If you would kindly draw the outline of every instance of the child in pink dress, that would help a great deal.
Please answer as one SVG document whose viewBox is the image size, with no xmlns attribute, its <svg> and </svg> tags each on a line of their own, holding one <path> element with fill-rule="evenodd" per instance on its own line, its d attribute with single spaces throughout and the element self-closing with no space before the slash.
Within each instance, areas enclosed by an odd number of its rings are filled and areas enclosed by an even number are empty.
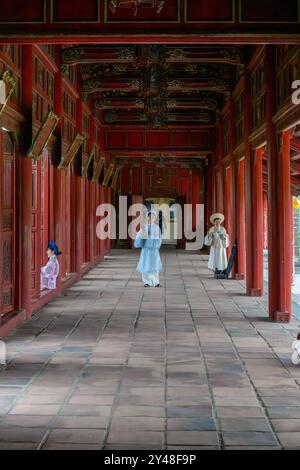
<svg viewBox="0 0 300 470">
<path fill-rule="evenodd" d="M 47 250 L 48 261 L 46 265 L 41 268 L 40 285 L 41 290 L 46 289 L 52 290 L 56 288 L 56 280 L 58 276 L 59 272 L 59 263 L 57 257 L 61 253 L 58 248 L 54 241 L 50 240 Z"/>
</svg>

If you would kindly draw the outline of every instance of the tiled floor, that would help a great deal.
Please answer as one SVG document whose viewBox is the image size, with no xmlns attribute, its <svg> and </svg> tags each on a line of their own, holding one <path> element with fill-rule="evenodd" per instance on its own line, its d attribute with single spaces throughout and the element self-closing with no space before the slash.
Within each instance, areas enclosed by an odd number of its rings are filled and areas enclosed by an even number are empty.
<svg viewBox="0 0 300 470">
<path fill-rule="evenodd" d="M 160 289 L 144 288 L 135 269 L 138 252 L 118 251 L 92 271 L 7 337 L 8 364 L 0 371 L 0 449 L 247 449 L 300 448 L 300 367 L 290 364 L 291 342 L 298 331 L 298 321 L 285 325 L 269 323 L 263 300 L 246 297 L 242 281 L 215 281 L 206 267 L 207 259 L 202 255 L 170 250 L 162 253 L 165 268 Z"/>
</svg>

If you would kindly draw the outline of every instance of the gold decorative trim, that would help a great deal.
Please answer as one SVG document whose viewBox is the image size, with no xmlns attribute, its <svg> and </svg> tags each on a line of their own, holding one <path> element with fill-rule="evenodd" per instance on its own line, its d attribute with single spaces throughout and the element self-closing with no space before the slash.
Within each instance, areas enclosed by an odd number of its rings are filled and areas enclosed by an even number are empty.
<svg viewBox="0 0 300 470">
<path fill-rule="evenodd" d="M 101 19 L 100 12 L 100 0 L 94 0 L 97 1 L 97 20 L 87 20 L 83 21 L 79 20 L 73 21 L 75 20 L 65 20 L 67 21 L 61 20 L 54 20 L 54 17 L 53 0 L 50 0 L 50 23 L 55 24 L 81 24 L 85 24 L 83 23 L 90 24 L 99 24 Z"/>
<path fill-rule="evenodd" d="M 86 164 L 82 167 L 82 176 L 87 177 L 88 168 L 92 159 L 95 155 L 95 148 L 92 148 L 92 149 L 89 154 Z"/>
<path fill-rule="evenodd" d="M 97 182 L 100 175 L 100 173 L 104 165 L 105 161 L 105 157 L 101 157 L 99 161 L 97 163 L 96 167 L 94 167 L 93 177 L 92 180 L 93 182 Z"/>
<path fill-rule="evenodd" d="M 180 7 L 180 0 L 177 0 L 177 20 L 159 20 L 161 19 L 153 20 L 139 20 L 139 19 L 132 21 L 126 19 L 124 20 L 108 20 L 108 0 L 105 0 L 104 9 L 104 24 L 120 24 L 129 23 L 133 24 L 146 23 L 150 23 L 150 24 L 154 23 L 178 24 L 181 22 Z"/>
<path fill-rule="evenodd" d="M 58 169 L 66 169 L 72 162 L 76 154 L 83 143 L 84 139 L 82 135 L 78 133 L 66 153 L 59 165 Z"/>
<path fill-rule="evenodd" d="M 5 82 L 5 85 L 10 87 L 5 100 L 3 104 L 1 105 L 0 106 L 0 117 L 3 112 L 5 108 L 12 96 L 15 90 L 17 83 L 14 79 L 11 74 L 7 69 L 3 74 L 1 79 Z"/>
<path fill-rule="evenodd" d="M 188 24 L 194 23 L 203 24 L 209 24 L 213 23 L 220 24 L 235 24 L 236 8 L 236 1 L 232 0 L 232 19 L 230 20 L 204 20 L 188 20 L 187 17 L 188 10 L 187 3 L 188 0 L 184 0 L 184 22 Z"/>
<path fill-rule="evenodd" d="M 103 186 L 107 186 L 110 178 L 113 172 L 114 168 L 114 164 L 112 163 L 111 162 L 106 172 L 104 179 L 102 183 Z"/>
<path fill-rule="evenodd" d="M 46 148 L 53 133 L 58 124 L 59 118 L 54 112 L 50 111 L 44 120 L 33 141 L 27 156 L 31 158 L 36 161 L 39 159 L 44 149 Z"/>
</svg>

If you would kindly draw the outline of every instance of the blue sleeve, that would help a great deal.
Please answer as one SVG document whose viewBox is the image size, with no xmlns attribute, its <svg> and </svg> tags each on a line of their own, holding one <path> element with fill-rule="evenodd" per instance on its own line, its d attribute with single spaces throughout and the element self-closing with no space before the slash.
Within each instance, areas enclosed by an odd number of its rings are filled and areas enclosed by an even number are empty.
<svg viewBox="0 0 300 470">
<path fill-rule="evenodd" d="M 141 233 L 138 233 L 134 242 L 134 247 L 137 248 L 143 248 L 146 240 L 143 238 L 142 237 Z"/>
</svg>

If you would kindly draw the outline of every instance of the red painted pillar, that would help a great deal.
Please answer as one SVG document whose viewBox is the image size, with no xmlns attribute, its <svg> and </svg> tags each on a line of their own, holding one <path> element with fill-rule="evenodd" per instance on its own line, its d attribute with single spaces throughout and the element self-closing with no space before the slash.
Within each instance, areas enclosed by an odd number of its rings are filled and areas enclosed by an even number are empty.
<svg viewBox="0 0 300 470">
<path fill-rule="evenodd" d="M 106 159 L 108 158 L 106 154 L 105 153 L 105 130 L 102 126 L 100 129 L 100 143 L 99 141 L 100 147 L 100 153 L 101 157 L 105 157 Z M 99 204 L 102 204 L 107 203 L 106 194 L 106 189 L 101 183 L 98 187 L 98 188 L 100 195 L 100 200 Z M 100 241 L 100 255 L 103 259 L 106 253 L 106 249 L 107 241 L 102 239 Z M 98 218 L 97 223 L 99 220 Z"/>
<path fill-rule="evenodd" d="M 243 159 L 238 162 L 237 194 L 237 235 L 239 251 L 237 271 L 236 278 L 244 279 L 245 275 L 245 160 Z"/>
<path fill-rule="evenodd" d="M 278 229 L 277 246 L 279 257 L 278 274 L 278 278 L 279 289 L 277 293 L 278 297 L 276 310 L 274 312 L 270 311 L 271 318 L 276 321 L 285 322 L 290 320 L 292 315 L 292 295 L 291 291 L 292 285 L 292 272 L 293 246 L 292 228 L 293 224 L 292 209 L 291 177 L 290 174 L 290 132 L 284 131 L 282 137 L 282 145 L 278 157 L 278 222 Z"/>
<path fill-rule="evenodd" d="M 95 219 L 96 215 L 95 200 L 95 188 L 96 184 L 88 180 L 87 183 L 89 187 L 89 214 L 87 224 L 88 222 L 90 235 L 89 238 L 89 260 L 93 265 L 95 261 L 95 245 L 96 241 L 95 239 L 96 235 L 95 230 Z M 89 150 L 93 150 L 92 149 L 94 145 L 95 135 L 95 122 L 94 117 L 92 114 L 90 117 L 89 141 Z"/>
<path fill-rule="evenodd" d="M 251 293 L 254 296 L 259 296 L 263 295 L 264 287 L 263 262 L 263 252 L 264 230 L 264 218 L 263 195 L 263 148 L 260 148 L 255 151 L 254 159 L 253 178 L 253 223 L 252 227 L 253 239 L 253 251 L 254 255 L 253 264 L 253 283 Z"/>
<path fill-rule="evenodd" d="M 76 272 L 80 275 L 82 264 L 85 258 L 84 254 L 85 250 L 84 251 L 85 242 L 83 229 L 84 231 L 85 209 L 85 205 L 83 187 L 83 181 L 81 176 L 75 174 L 76 202 L 75 214 L 76 228 L 76 238 L 75 242 L 76 258 Z M 82 133 L 83 119 L 82 107 L 81 90 L 81 86 L 78 86 L 79 96 L 77 100 L 77 106 L 76 127 L 77 132 Z M 80 76 L 78 72 L 79 84 L 80 82 Z"/>
<path fill-rule="evenodd" d="M 224 202 L 223 198 L 224 190 L 224 184 L 223 159 L 223 128 L 221 122 L 219 121 L 217 125 L 217 153 L 218 175 L 218 179 L 217 186 L 218 184 L 217 192 L 218 196 L 217 201 L 217 211 L 222 213 L 223 211 L 224 213 Z"/>
<path fill-rule="evenodd" d="M 212 203 L 212 212 L 216 212 L 217 210 L 217 200 L 216 181 L 216 155 L 217 149 L 215 148 L 213 153 L 211 157 L 212 162 L 211 169 L 211 189 L 212 195 L 211 193 Z"/>
<path fill-rule="evenodd" d="M 31 296 L 31 278 L 32 256 L 32 160 L 24 155 L 21 158 L 21 182 L 19 203 L 21 219 L 21 228 L 20 232 L 21 238 L 21 307 L 26 311 L 26 318 L 29 318 L 31 314 L 31 308 L 30 304 Z M 22 47 L 22 113 L 25 118 L 25 122 L 22 128 L 22 150 L 26 152 L 29 148 L 31 143 L 32 127 L 32 86 L 33 68 L 32 45 L 26 45 Z"/>
<path fill-rule="evenodd" d="M 291 234 L 292 214 L 291 180 L 290 171 L 290 136 L 288 132 L 283 132 L 281 147 L 279 153 L 277 150 L 277 135 L 274 123 L 272 119 L 275 112 L 276 95 L 275 76 L 274 72 L 275 68 L 275 47 L 266 45 L 265 73 L 266 87 L 266 115 L 267 137 L 268 161 L 268 247 L 269 269 L 268 283 L 269 293 L 269 315 L 271 320 L 281 322 L 286 322 L 290 320 L 292 312 L 291 303 L 291 290 L 292 274 L 291 270 L 292 240 Z"/>
<path fill-rule="evenodd" d="M 204 196 L 204 201 L 205 206 L 204 207 L 205 211 L 204 217 L 205 215 L 205 231 L 206 233 L 210 226 L 210 217 L 212 214 L 212 194 L 211 175 L 212 171 L 211 170 L 211 161 L 207 161 L 207 165 L 205 168 L 205 175 Z"/>
<path fill-rule="evenodd" d="M 267 194 L 264 190 L 263 196 L 264 206 L 264 250 L 267 250 L 268 248 L 268 205 Z"/>
<path fill-rule="evenodd" d="M 225 185 L 224 189 L 225 203 L 224 211 L 225 213 L 225 224 L 230 238 L 231 244 L 232 242 L 232 222 L 231 217 L 232 219 L 231 204 L 231 168 L 232 167 L 228 166 L 225 169 Z"/>
<path fill-rule="evenodd" d="M 266 125 L 267 141 L 268 163 L 268 199 L 269 203 L 268 208 L 268 270 L 269 314 L 272 321 L 278 308 L 278 296 L 279 284 L 278 273 L 279 263 L 278 248 L 277 244 L 279 231 L 284 227 L 279 227 L 278 220 L 278 200 L 276 196 L 278 190 L 277 177 L 277 158 L 276 141 L 277 137 L 276 133 L 275 126 L 272 120 L 275 110 L 276 95 L 275 94 L 275 77 L 274 73 L 275 67 L 275 52 L 273 46 L 266 46 L 265 70 L 266 92 L 265 102 L 266 110 Z"/>
<path fill-rule="evenodd" d="M 251 229 L 253 222 L 252 192 L 253 188 L 253 175 L 252 154 L 252 150 L 249 138 L 251 131 L 251 107 L 250 84 L 250 77 L 249 72 L 246 71 L 244 75 L 244 92 L 243 96 L 244 114 L 244 144 L 245 166 L 245 213 L 246 235 L 245 245 L 246 247 L 246 293 L 249 295 L 253 295 L 253 266 L 254 262 L 253 241 L 253 233 Z"/>
<path fill-rule="evenodd" d="M 106 253 L 105 252 L 106 240 L 102 239 L 100 239 L 100 252 L 101 258 L 105 258 L 104 257 Z M 103 185 L 101 185 L 99 186 L 100 194 L 100 204 L 106 203 L 105 196 L 105 189 Z"/>
<path fill-rule="evenodd" d="M 226 222 L 225 220 L 225 225 L 230 223 L 230 249 L 234 243 L 237 236 L 237 219 L 236 196 L 236 188 L 237 184 L 236 180 L 237 176 L 236 167 L 236 157 L 234 153 L 235 148 L 236 144 L 236 132 L 235 109 L 235 101 L 233 96 L 230 101 L 229 114 L 229 140 L 230 162 L 230 216 L 231 220 Z M 240 273 L 237 272 L 238 265 L 238 261 L 240 246 L 238 245 L 237 255 L 232 271 L 232 277 L 236 278 L 240 278 Z"/>
<path fill-rule="evenodd" d="M 55 162 L 53 169 L 53 185 L 54 183 L 53 200 L 54 238 L 62 253 L 61 257 L 59 258 L 60 268 L 60 274 L 57 280 L 57 288 L 61 289 L 61 276 L 65 273 L 64 252 L 65 241 L 64 237 L 65 229 L 65 221 L 63 215 L 62 204 L 63 206 L 62 195 L 62 172 L 56 167 L 59 162 Z M 58 149 L 61 149 L 62 123 L 62 80 L 60 62 L 60 46 L 56 46 L 56 61 L 59 71 L 55 74 L 54 93 L 54 112 L 58 115 L 59 119 L 55 134 L 57 140 L 56 145 Z"/>
</svg>

